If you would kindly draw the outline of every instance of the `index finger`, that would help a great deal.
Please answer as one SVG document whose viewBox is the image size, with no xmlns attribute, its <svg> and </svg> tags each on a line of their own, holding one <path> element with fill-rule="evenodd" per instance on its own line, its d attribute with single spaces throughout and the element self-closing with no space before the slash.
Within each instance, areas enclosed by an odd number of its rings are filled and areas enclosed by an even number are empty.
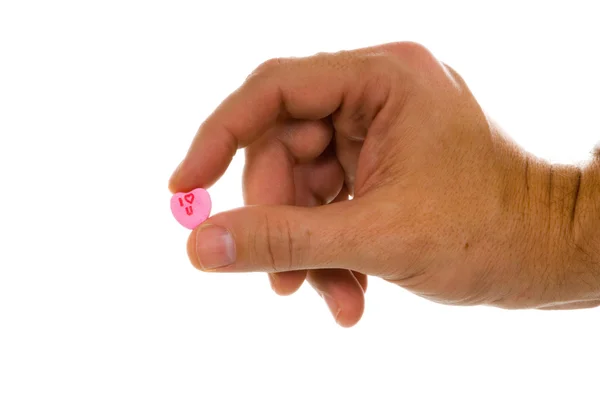
<svg viewBox="0 0 600 398">
<path fill-rule="evenodd" d="M 172 192 L 188 191 L 198 187 L 206 188 L 216 182 L 228 167 L 237 149 L 245 147 L 260 139 L 279 120 L 289 118 L 315 120 L 325 118 L 338 110 L 341 106 L 355 108 L 363 107 L 365 101 L 384 101 L 385 95 L 378 95 L 373 99 L 365 98 L 365 87 L 369 85 L 369 79 L 376 79 L 380 86 L 382 80 L 370 73 L 365 73 L 373 64 L 372 57 L 364 57 L 365 49 L 361 49 L 360 56 L 352 52 L 344 52 L 333 54 L 319 54 L 311 57 L 291 59 L 274 59 L 263 64 L 250 75 L 241 87 L 224 100 L 220 105 L 201 125 L 183 161 L 170 179 L 169 187 Z M 381 104 L 369 104 L 367 108 L 382 108 Z"/>
</svg>

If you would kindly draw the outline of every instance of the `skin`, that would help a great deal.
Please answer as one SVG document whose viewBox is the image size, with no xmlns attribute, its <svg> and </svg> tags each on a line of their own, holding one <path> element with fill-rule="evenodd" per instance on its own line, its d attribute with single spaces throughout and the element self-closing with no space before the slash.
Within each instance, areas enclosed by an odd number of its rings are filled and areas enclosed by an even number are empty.
<svg viewBox="0 0 600 398">
<path fill-rule="evenodd" d="M 324 53 L 304 58 L 276 59 L 265 62 L 203 122 L 184 159 L 170 179 L 170 191 L 179 192 L 212 185 L 224 173 L 237 149 L 245 147 L 244 196 L 247 206 L 215 215 L 191 233 L 187 248 L 191 262 L 200 270 L 215 272 L 268 272 L 272 288 L 281 295 L 292 294 L 306 279 L 325 300 L 339 325 L 350 327 L 362 317 L 368 275 L 384 279 L 434 302 L 456 305 L 487 305 L 505 308 L 570 309 L 600 306 L 600 157 L 597 153 L 585 166 L 552 165 L 522 150 L 484 113 L 461 77 L 419 44 L 405 42 L 336 53 Z"/>
</svg>

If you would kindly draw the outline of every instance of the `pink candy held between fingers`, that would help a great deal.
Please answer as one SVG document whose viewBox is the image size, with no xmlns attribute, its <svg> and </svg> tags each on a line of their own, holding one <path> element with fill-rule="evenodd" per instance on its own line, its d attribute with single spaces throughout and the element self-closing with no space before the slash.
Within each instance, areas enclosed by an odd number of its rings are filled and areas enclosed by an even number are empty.
<svg viewBox="0 0 600 398">
<path fill-rule="evenodd" d="M 186 193 L 175 193 L 171 199 L 171 210 L 176 220 L 183 226 L 189 229 L 194 229 L 209 217 L 212 205 L 210 197 L 208 192 L 202 188 L 198 188 Z"/>
</svg>

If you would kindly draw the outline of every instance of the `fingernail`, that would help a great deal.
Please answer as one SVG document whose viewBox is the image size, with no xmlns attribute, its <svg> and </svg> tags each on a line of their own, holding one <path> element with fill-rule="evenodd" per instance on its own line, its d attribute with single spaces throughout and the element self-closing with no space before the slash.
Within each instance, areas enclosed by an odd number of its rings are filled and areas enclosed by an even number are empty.
<svg viewBox="0 0 600 398">
<path fill-rule="evenodd" d="M 200 227 L 196 234 L 196 253 L 201 269 L 214 269 L 232 264 L 235 260 L 235 243 L 229 231 L 222 227 L 208 224 Z"/>
<path fill-rule="evenodd" d="M 322 293 L 321 294 L 321 295 L 325 301 L 330 311 L 334 317 L 335 321 L 339 323 L 338 320 L 340 313 L 341 313 L 341 309 L 336 301 L 330 296 L 326 294 Z"/>
</svg>

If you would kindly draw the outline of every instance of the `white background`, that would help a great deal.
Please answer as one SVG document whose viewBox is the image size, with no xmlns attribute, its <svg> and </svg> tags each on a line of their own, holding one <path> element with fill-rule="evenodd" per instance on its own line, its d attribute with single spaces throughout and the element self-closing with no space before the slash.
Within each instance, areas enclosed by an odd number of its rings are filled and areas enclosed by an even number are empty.
<svg viewBox="0 0 600 398">
<path fill-rule="evenodd" d="M 138 1 L 0 1 L 0 397 L 274 397 L 287 396 L 436 397 L 441 396 L 598 397 L 600 310 L 550 312 L 448 307 L 430 303 L 382 281 L 371 280 L 364 318 L 354 329 L 337 327 L 320 297 L 305 285 L 296 296 L 280 297 L 271 292 L 266 275 L 225 275 L 200 273 L 189 264 L 184 247 L 188 232 L 171 219 L 167 178 L 182 157 L 199 123 L 261 62 L 274 56 L 299 56 L 403 40 L 420 41 L 462 74 L 484 107 L 523 146 L 538 155 L 559 162 L 583 161 L 599 138 L 600 32 L 595 2 L 558 2 L 356 1 L 239 2 L 223 1 L 168 2 Z M 211 191 L 216 212 L 242 205 L 240 175 L 244 159 L 241 153 L 225 176 Z"/>
</svg>

